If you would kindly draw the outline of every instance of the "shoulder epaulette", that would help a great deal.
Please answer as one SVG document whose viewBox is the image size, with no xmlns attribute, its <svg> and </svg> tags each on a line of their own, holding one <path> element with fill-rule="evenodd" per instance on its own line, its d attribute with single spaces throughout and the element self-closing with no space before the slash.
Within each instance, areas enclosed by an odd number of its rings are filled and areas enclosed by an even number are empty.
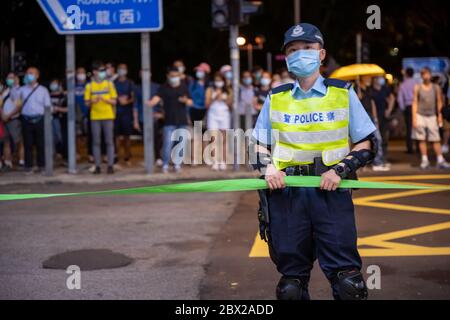
<svg viewBox="0 0 450 320">
<path fill-rule="evenodd" d="M 271 90 L 271 94 L 275 94 L 286 91 L 291 90 L 294 88 L 294 84 L 292 83 L 287 83 L 276 87 Z"/>
<path fill-rule="evenodd" d="M 338 79 L 330 78 L 328 78 L 324 80 L 325 87 L 326 86 L 333 86 L 338 88 L 349 89 L 351 88 L 352 84 L 351 82 L 346 81 Z"/>
</svg>

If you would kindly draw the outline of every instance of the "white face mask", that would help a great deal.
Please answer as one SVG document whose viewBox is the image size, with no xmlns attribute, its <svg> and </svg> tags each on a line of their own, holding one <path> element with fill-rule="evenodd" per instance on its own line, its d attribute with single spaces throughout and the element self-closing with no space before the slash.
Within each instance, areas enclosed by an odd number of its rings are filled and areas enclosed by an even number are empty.
<svg viewBox="0 0 450 320">
<path fill-rule="evenodd" d="M 129 70 L 120 68 L 119 70 L 118 68 L 118 75 L 121 76 L 126 76 L 128 72 L 128 71 Z"/>
<path fill-rule="evenodd" d="M 264 86 L 269 86 L 271 82 L 271 79 L 267 78 L 262 78 L 260 81 L 261 85 Z"/>
<path fill-rule="evenodd" d="M 54 92 L 54 91 L 58 91 L 59 89 L 59 84 L 55 82 L 54 82 L 50 84 L 50 90 Z"/>
<path fill-rule="evenodd" d="M 222 81 L 215 81 L 214 84 L 216 88 L 220 88 L 219 89 L 224 87 L 224 82 Z"/>
<path fill-rule="evenodd" d="M 86 74 L 84 73 L 80 73 L 76 75 L 77 80 L 81 82 L 85 81 L 86 79 Z"/>
<path fill-rule="evenodd" d="M 180 77 L 176 76 L 174 77 L 169 77 L 168 80 L 169 84 L 174 87 L 178 86 L 179 85 L 181 81 Z"/>
<path fill-rule="evenodd" d="M 199 69 L 196 73 L 196 77 L 199 79 L 204 79 L 205 77 L 205 72 L 200 70 Z"/>
</svg>

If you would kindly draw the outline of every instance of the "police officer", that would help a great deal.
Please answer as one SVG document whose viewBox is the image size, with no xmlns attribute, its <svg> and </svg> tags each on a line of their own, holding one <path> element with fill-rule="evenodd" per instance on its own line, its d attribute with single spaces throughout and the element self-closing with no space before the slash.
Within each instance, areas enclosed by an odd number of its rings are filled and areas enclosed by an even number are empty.
<svg viewBox="0 0 450 320">
<path fill-rule="evenodd" d="M 323 37 L 317 26 L 306 23 L 301 23 L 290 28 L 285 34 L 283 49 L 288 69 L 296 78 L 295 83 L 282 85 L 272 90 L 266 99 L 253 132 L 257 162 L 253 165 L 261 172 L 268 184 L 270 191 L 261 200 L 261 235 L 269 244 L 270 255 L 282 276 L 276 289 L 277 299 L 309 299 L 308 284 L 313 263 L 317 257 L 320 267 L 330 282 L 334 299 L 367 299 L 367 290 L 361 272 L 361 259 L 357 250 L 357 237 L 351 191 L 347 189 L 338 189 L 341 179 L 354 178 L 356 170 L 371 162 L 374 156 L 375 139 L 373 134 L 376 129 L 359 100 L 350 83 L 335 79 L 324 79 L 319 72 L 320 66 L 326 55 Z M 286 187 L 284 180 L 285 175 L 314 175 L 321 176 L 320 188 L 298 188 Z"/>
</svg>

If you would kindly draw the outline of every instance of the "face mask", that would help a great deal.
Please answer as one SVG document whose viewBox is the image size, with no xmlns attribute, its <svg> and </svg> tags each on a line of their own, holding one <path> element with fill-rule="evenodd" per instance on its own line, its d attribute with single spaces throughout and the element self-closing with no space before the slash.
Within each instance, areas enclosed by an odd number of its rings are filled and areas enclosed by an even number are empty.
<svg viewBox="0 0 450 320">
<path fill-rule="evenodd" d="M 205 76 L 205 72 L 203 71 L 197 71 L 196 73 L 196 77 L 199 79 L 203 79 Z"/>
<path fill-rule="evenodd" d="M 7 80 L 6 78 L 6 83 L 8 87 L 12 87 L 14 84 L 14 79 L 8 78 Z"/>
<path fill-rule="evenodd" d="M 246 85 L 251 85 L 252 83 L 252 78 L 250 78 L 246 77 L 248 78 L 243 78 L 243 84 Z"/>
<path fill-rule="evenodd" d="M 271 82 L 271 79 L 266 78 L 262 78 L 260 82 L 262 86 L 269 86 Z"/>
<path fill-rule="evenodd" d="M 222 81 L 215 81 L 214 83 L 215 87 L 219 88 L 223 88 L 224 84 L 224 82 Z"/>
<path fill-rule="evenodd" d="M 180 74 L 181 72 L 183 74 L 185 71 L 185 67 L 183 66 L 178 66 L 177 68 Z"/>
<path fill-rule="evenodd" d="M 126 70 L 128 69 L 118 69 L 118 75 L 121 76 L 126 76 L 128 71 Z"/>
<path fill-rule="evenodd" d="M 383 77 L 379 77 L 378 79 L 378 83 L 380 86 L 384 86 L 386 82 L 385 78 Z"/>
<path fill-rule="evenodd" d="M 319 50 L 297 50 L 289 55 L 286 59 L 287 66 L 289 72 L 293 73 L 296 77 L 302 78 L 310 76 L 316 72 L 319 68 L 321 63 L 320 60 Z"/>
<path fill-rule="evenodd" d="M 78 74 L 77 73 L 76 77 L 78 81 L 83 82 L 86 80 L 86 74 L 82 73 Z"/>
<path fill-rule="evenodd" d="M 170 85 L 176 87 L 174 86 L 178 86 L 180 83 L 180 77 L 169 77 L 168 80 Z"/>
<path fill-rule="evenodd" d="M 51 83 L 50 86 L 50 90 L 52 91 L 56 91 L 60 88 L 59 87 L 58 83 Z"/>
<path fill-rule="evenodd" d="M 26 83 L 28 84 L 33 82 L 37 79 L 36 78 L 34 74 L 26 74 L 25 79 L 26 79 Z"/>
<path fill-rule="evenodd" d="M 262 75 L 260 72 L 256 72 L 255 75 L 254 73 L 255 79 L 260 80 Z"/>
<path fill-rule="evenodd" d="M 226 71 L 224 75 L 226 79 L 231 80 L 233 78 L 233 74 L 232 71 Z"/>
<path fill-rule="evenodd" d="M 101 81 L 102 80 L 106 79 L 107 75 L 107 72 L 105 71 L 99 71 L 98 73 L 98 77 Z"/>
<path fill-rule="evenodd" d="M 113 70 L 110 68 L 109 67 L 106 71 L 106 75 L 109 77 L 111 77 L 113 74 Z"/>
</svg>

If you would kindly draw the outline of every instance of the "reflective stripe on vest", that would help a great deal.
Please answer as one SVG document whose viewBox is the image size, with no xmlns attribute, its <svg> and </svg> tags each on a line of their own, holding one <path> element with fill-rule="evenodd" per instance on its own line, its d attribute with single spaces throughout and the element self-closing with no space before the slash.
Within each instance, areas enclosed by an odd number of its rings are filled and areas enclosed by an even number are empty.
<svg viewBox="0 0 450 320">
<path fill-rule="evenodd" d="M 299 163 L 299 164 L 310 163 L 310 161 L 316 157 L 322 157 L 324 163 L 334 163 L 338 162 L 344 158 L 350 151 L 348 144 L 339 148 L 328 150 L 320 151 L 322 150 L 294 150 L 290 148 L 287 148 L 279 144 L 274 147 L 273 158 L 284 159 L 287 161 L 293 161 Z"/>
<path fill-rule="evenodd" d="M 333 130 L 322 131 L 304 132 L 287 132 L 279 131 L 279 141 L 288 144 L 304 144 L 315 143 L 335 142 L 338 140 L 346 139 L 348 136 L 348 127 L 346 127 Z"/>
<path fill-rule="evenodd" d="M 321 157 L 325 165 L 333 165 L 343 159 L 349 153 L 349 143 L 348 139 L 349 129 L 349 98 L 347 89 L 328 86 L 326 96 L 298 100 L 294 99 L 290 90 L 277 93 L 271 95 L 270 115 L 273 130 L 277 131 L 273 156 L 275 166 L 280 169 L 295 165 L 313 163 L 315 157 Z"/>
</svg>

